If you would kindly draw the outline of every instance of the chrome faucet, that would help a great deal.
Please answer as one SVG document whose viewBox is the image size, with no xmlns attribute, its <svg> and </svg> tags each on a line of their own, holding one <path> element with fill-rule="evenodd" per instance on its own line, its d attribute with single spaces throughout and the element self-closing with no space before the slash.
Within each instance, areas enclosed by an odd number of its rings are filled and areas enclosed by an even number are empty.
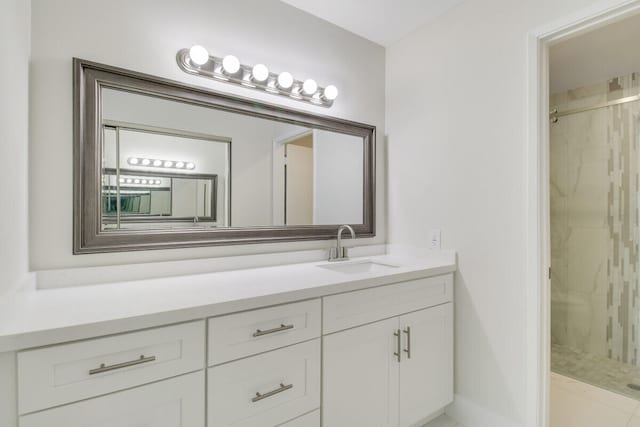
<svg viewBox="0 0 640 427">
<path fill-rule="evenodd" d="M 349 230 L 352 239 L 357 238 L 353 229 L 350 225 L 342 225 L 338 228 L 337 239 L 337 246 L 330 249 L 329 257 L 328 261 L 332 262 L 339 261 L 344 261 L 349 259 L 348 254 L 348 248 L 342 247 L 342 234 L 344 230 Z"/>
</svg>

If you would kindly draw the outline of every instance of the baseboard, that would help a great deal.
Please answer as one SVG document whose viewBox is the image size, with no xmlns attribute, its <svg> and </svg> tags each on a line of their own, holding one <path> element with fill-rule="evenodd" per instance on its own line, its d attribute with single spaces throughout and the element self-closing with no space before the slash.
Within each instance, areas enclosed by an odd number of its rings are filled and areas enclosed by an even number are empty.
<svg viewBox="0 0 640 427">
<path fill-rule="evenodd" d="M 521 427 L 519 424 L 500 415 L 488 410 L 474 402 L 467 399 L 459 395 L 455 395 L 454 402 L 446 408 L 445 412 L 450 417 L 465 427 Z"/>
</svg>

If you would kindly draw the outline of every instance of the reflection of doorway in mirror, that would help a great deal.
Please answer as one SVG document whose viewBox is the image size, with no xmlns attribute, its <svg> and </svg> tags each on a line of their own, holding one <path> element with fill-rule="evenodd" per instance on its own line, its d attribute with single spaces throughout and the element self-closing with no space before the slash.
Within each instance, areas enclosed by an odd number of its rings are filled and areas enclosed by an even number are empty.
<svg viewBox="0 0 640 427">
<path fill-rule="evenodd" d="M 293 140 L 284 145 L 284 225 L 304 225 L 313 224 L 313 202 L 314 198 L 313 171 L 313 133 L 308 134 Z"/>
</svg>

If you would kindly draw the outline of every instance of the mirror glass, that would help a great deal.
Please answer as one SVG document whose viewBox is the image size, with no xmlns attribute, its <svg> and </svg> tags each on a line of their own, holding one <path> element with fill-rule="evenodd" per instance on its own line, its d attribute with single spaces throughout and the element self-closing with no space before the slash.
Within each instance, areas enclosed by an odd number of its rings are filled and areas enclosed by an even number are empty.
<svg viewBox="0 0 640 427">
<path fill-rule="evenodd" d="M 303 126 L 280 120 L 274 120 L 107 87 L 101 89 L 101 230 L 105 232 L 147 229 L 254 227 L 347 224 L 362 224 L 364 220 L 364 168 L 365 154 L 363 137 Z"/>
</svg>

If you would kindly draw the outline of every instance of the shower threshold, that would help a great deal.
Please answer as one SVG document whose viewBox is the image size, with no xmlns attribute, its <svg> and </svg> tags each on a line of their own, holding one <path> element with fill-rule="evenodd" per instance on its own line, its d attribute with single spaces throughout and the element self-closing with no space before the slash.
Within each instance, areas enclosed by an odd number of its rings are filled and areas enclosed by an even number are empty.
<svg viewBox="0 0 640 427">
<path fill-rule="evenodd" d="M 556 373 L 635 399 L 640 401 L 640 367 L 606 358 L 563 345 L 551 344 L 551 370 Z"/>
</svg>

